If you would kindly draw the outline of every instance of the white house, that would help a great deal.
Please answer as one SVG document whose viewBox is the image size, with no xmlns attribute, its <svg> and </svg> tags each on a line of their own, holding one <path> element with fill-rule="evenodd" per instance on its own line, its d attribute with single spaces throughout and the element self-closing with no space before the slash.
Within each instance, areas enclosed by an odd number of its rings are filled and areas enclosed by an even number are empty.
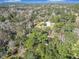
<svg viewBox="0 0 79 59">
<path fill-rule="evenodd" d="M 56 24 L 49 21 L 47 21 L 46 24 L 46 26 L 52 26 Z"/>
</svg>

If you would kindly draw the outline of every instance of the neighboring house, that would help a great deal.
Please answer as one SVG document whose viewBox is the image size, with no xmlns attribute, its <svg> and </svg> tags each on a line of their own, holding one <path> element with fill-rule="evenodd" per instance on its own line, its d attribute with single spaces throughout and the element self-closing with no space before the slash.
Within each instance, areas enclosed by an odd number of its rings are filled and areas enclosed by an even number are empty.
<svg viewBox="0 0 79 59">
<path fill-rule="evenodd" d="M 64 33 L 60 33 L 60 39 L 63 43 L 65 41 L 65 37 Z"/>
<path fill-rule="evenodd" d="M 76 33 L 79 37 L 79 29 L 77 28 L 76 28 L 73 30 L 75 34 Z"/>
<path fill-rule="evenodd" d="M 76 19 L 76 25 L 79 26 L 79 16 L 77 16 Z"/>
</svg>

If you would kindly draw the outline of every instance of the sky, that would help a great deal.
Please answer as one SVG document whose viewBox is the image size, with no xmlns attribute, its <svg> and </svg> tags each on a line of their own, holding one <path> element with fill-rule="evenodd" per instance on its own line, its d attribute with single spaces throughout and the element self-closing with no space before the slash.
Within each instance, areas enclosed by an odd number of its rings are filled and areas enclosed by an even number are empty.
<svg viewBox="0 0 79 59">
<path fill-rule="evenodd" d="M 7 2 L 18 2 L 31 3 L 45 3 L 58 2 L 67 2 L 65 3 L 69 2 L 78 3 L 79 1 L 79 0 L 0 0 L 0 3 Z"/>
</svg>

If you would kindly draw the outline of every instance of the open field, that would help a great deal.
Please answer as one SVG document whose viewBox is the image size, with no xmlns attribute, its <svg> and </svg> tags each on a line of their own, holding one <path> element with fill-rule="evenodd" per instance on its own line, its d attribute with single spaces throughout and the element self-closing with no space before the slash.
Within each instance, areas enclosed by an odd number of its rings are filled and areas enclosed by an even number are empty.
<svg viewBox="0 0 79 59">
<path fill-rule="evenodd" d="M 3 4 L 0 4 L 0 59 L 79 59 L 79 4 L 48 4 L 24 4 L 18 3 L 20 4 L 15 3 L 9 4 L 11 3 L 7 3 Z"/>
</svg>

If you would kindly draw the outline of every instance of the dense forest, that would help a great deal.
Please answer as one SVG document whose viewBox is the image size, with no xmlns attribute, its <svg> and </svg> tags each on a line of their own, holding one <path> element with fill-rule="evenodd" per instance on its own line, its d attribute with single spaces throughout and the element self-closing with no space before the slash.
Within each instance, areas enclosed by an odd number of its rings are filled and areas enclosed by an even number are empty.
<svg viewBox="0 0 79 59">
<path fill-rule="evenodd" d="M 79 28 L 79 5 L 77 4 L 68 4 L 70 5 L 62 4 L 57 4 L 37 5 L 29 5 L 17 6 L 13 4 L 3 8 L 1 4 L 0 11 L 0 59 L 79 59 Z"/>
</svg>

